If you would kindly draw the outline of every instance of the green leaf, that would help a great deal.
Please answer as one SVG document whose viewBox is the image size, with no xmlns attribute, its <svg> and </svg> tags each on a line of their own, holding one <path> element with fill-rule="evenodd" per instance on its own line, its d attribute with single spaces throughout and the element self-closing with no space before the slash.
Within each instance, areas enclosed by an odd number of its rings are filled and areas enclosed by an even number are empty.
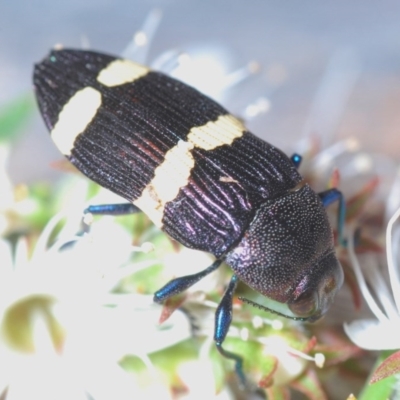
<svg viewBox="0 0 400 400">
<path fill-rule="evenodd" d="M 367 400 L 386 399 L 390 398 L 392 392 L 396 382 L 396 376 L 392 375 L 373 384 L 367 384 L 361 393 L 357 398 L 359 400 Z M 380 354 L 380 356 L 376 362 L 376 366 L 380 366 L 385 360 L 389 356 L 394 352 L 385 351 Z M 369 382 L 376 373 L 374 372 L 371 377 L 367 382 Z M 374 371 L 377 368 L 375 366 Z"/>
<path fill-rule="evenodd" d="M 383 361 L 375 371 L 372 376 L 370 383 L 373 384 L 382 380 L 395 374 L 400 373 L 400 351 L 398 351 L 391 355 Z"/>
<path fill-rule="evenodd" d="M 0 142 L 9 141 L 15 140 L 22 129 L 27 122 L 32 113 L 34 109 L 34 103 L 33 99 L 31 95 L 24 95 L 19 97 L 5 105 L 0 109 Z"/>
<path fill-rule="evenodd" d="M 168 383 L 169 387 L 179 390 L 185 390 L 181 381 L 178 375 L 178 370 L 179 366 L 186 362 L 198 360 L 198 347 L 195 341 L 190 339 L 148 355 L 154 367 L 162 374 L 164 382 Z M 141 359 L 133 355 L 127 355 L 121 360 L 120 365 L 128 372 L 138 373 L 149 372 L 146 366 Z"/>
</svg>

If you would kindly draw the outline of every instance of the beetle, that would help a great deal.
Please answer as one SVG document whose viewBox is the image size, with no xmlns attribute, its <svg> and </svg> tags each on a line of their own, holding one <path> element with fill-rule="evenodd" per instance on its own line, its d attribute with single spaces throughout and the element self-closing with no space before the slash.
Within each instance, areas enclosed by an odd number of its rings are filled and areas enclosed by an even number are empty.
<svg viewBox="0 0 400 400">
<path fill-rule="evenodd" d="M 214 101 L 184 83 L 131 61 L 93 51 L 60 49 L 54 50 L 34 68 L 33 82 L 38 106 L 55 144 L 68 160 L 89 178 L 126 199 L 128 204 L 90 206 L 88 212 L 100 214 L 126 214 L 142 211 L 162 230 L 174 239 L 187 247 L 212 253 L 216 258 L 212 265 L 199 273 L 174 279 L 154 294 L 154 300 L 159 303 L 185 290 L 225 262 L 234 272 L 215 314 L 214 340 L 219 351 L 222 355 L 235 361 L 235 369 L 241 380 L 245 382 L 241 357 L 224 349 L 222 345 L 232 320 L 232 299 L 239 280 L 264 296 L 287 306 L 288 314 L 275 312 L 286 317 L 306 321 L 315 321 L 327 311 L 343 282 L 343 271 L 335 254 L 332 230 L 324 207 L 339 200 L 339 231 L 343 225 L 344 203 L 341 193 L 334 188 L 318 194 L 313 191 L 298 172 L 300 156 L 288 157 L 280 150 L 249 132 L 242 122 Z M 243 299 L 249 303 L 271 311 L 265 306 Z"/>
</svg>

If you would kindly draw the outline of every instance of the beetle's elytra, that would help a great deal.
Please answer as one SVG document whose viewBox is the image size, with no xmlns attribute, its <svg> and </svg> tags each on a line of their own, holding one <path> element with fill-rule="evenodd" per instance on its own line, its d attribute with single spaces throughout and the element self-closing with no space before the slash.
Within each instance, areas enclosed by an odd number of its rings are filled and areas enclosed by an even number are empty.
<svg viewBox="0 0 400 400">
<path fill-rule="evenodd" d="M 334 189 L 317 195 L 301 177 L 294 162 L 281 151 L 250 133 L 240 121 L 211 99 L 183 83 L 130 61 L 91 51 L 71 50 L 53 50 L 34 70 L 34 84 L 38 105 L 53 140 L 62 153 L 89 178 L 125 198 L 130 203 L 126 205 L 92 207 L 89 211 L 101 213 L 145 212 L 154 223 L 173 238 L 188 247 L 209 252 L 216 256 L 216 262 L 201 273 L 176 279 L 157 292 L 154 299 L 159 302 L 185 289 L 215 269 L 224 261 L 232 267 L 234 274 L 216 314 L 215 342 L 222 354 L 236 361 L 236 369 L 243 380 L 240 357 L 223 350 L 222 345 L 231 321 L 233 293 L 239 280 L 267 297 L 286 304 L 295 318 L 315 320 L 325 313 L 342 284 L 343 272 L 335 255 L 332 232 L 323 206 L 342 196 Z"/>
</svg>

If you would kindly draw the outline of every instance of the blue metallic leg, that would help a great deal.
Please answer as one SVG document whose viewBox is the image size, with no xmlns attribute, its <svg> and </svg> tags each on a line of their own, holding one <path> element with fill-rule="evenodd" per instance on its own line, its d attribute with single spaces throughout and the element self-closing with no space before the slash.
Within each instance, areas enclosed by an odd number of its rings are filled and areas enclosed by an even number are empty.
<svg viewBox="0 0 400 400">
<path fill-rule="evenodd" d="M 243 370 L 243 361 L 241 357 L 223 349 L 222 344 L 228 332 L 232 319 L 232 301 L 234 292 L 238 282 L 236 275 L 233 275 L 226 291 L 217 309 L 215 316 L 215 329 L 214 338 L 218 351 L 225 357 L 235 361 L 235 370 L 239 378 L 242 385 L 246 386 L 246 379 Z M 204 270 L 196 274 L 186 276 L 174 279 L 167 284 L 155 293 L 154 300 L 157 303 L 161 303 L 171 297 L 184 291 L 204 277 L 217 269 L 221 264 L 223 260 L 218 258 L 213 264 Z"/>
<path fill-rule="evenodd" d="M 297 169 L 298 169 L 300 165 L 302 160 L 302 156 L 298 155 L 300 154 L 295 153 L 291 156 L 291 160 L 294 165 L 296 168 Z"/>
<path fill-rule="evenodd" d="M 113 216 L 132 214 L 142 212 L 139 208 L 131 203 L 124 203 L 120 204 L 114 204 L 92 205 L 84 210 L 85 215 L 89 213 L 95 215 L 115 215 Z"/>
<path fill-rule="evenodd" d="M 324 206 L 326 207 L 336 201 L 339 201 L 338 218 L 338 237 L 340 245 L 346 246 L 346 241 L 343 236 L 343 233 L 345 221 L 346 207 L 343 194 L 335 188 L 324 191 L 318 194 Z"/>
<path fill-rule="evenodd" d="M 137 207 L 131 203 L 122 203 L 120 204 L 112 204 L 92 205 L 84 210 L 84 216 L 82 220 L 82 233 L 88 233 L 90 229 L 91 221 L 91 215 L 110 215 L 115 216 L 131 214 L 138 213 L 142 211 Z"/>
<path fill-rule="evenodd" d="M 154 302 L 161 303 L 167 299 L 171 297 L 184 291 L 215 270 L 221 265 L 223 259 L 217 259 L 213 264 L 204 270 L 198 273 L 177 278 L 172 280 L 154 294 Z"/>
<path fill-rule="evenodd" d="M 215 313 L 215 327 L 214 338 L 217 348 L 221 355 L 234 361 L 235 361 L 235 370 L 240 380 L 241 386 L 246 387 L 246 378 L 243 371 L 243 359 L 239 356 L 223 349 L 222 344 L 228 332 L 232 319 L 232 309 L 233 295 L 238 283 L 238 278 L 234 274 Z"/>
</svg>

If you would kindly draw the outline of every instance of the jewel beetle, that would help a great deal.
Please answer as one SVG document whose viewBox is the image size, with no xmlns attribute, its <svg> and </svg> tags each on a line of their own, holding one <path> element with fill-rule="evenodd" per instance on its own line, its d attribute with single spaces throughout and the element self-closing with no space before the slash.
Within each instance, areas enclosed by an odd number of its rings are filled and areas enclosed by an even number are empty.
<svg viewBox="0 0 400 400">
<path fill-rule="evenodd" d="M 264 296 L 287 306 L 288 314 L 277 313 L 293 319 L 315 321 L 327 311 L 343 281 L 343 271 L 335 254 L 332 230 L 324 207 L 335 201 L 339 202 L 339 231 L 343 223 L 344 203 L 341 193 L 335 188 L 316 194 L 298 172 L 299 156 L 288 157 L 280 150 L 249 132 L 242 122 L 214 101 L 184 83 L 131 61 L 92 51 L 62 49 L 51 51 L 47 57 L 35 66 L 33 78 L 37 103 L 54 142 L 67 159 L 89 178 L 126 199 L 128 204 L 91 206 L 87 211 L 100 214 L 126 214 L 142 211 L 162 230 L 174 239 L 187 247 L 212 253 L 216 258 L 214 263 L 199 273 L 174 279 L 154 294 L 154 300 L 159 303 L 185 290 L 225 262 L 233 269 L 233 275 L 216 311 L 214 338 L 217 348 L 222 355 L 235 361 L 235 368 L 241 380 L 245 381 L 241 357 L 224 349 L 222 345 L 232 320 L 232 299 L 239 280 Z M 270 310 L 262 305 L 243 299 L 249 303 Z"/>
</svg>

